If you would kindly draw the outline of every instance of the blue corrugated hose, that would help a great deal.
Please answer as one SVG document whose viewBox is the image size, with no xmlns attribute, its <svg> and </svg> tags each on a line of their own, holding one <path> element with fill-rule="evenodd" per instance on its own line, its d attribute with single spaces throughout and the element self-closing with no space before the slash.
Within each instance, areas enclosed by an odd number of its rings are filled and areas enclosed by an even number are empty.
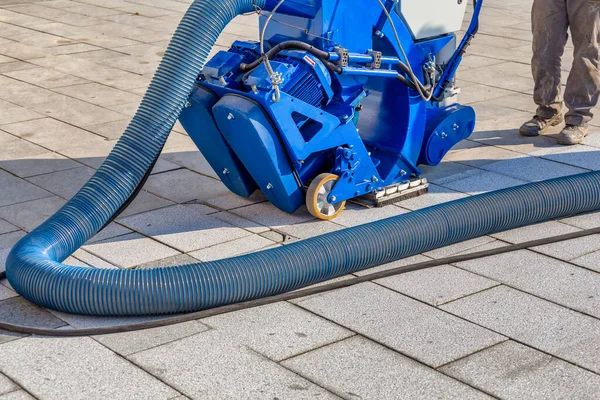
<svg viewBox="0 0 600 400">
<path fill-rule="evenodd" d="M 266 0 L 197 0 L 191 6 L 180 25 L 137 113 L 106 161 L 81 191 L 56 214 L 18 243 L 7 258 L 7 276 L 15 290 L 29 300 L 45 307 L 71 313 L 111 316 L 154 315 L 195 311 L 281 293 L 444 246 L 484 235 L 551 219 L 600 209 L 600 173 L 595 172 L 521 186 L 465 199 L 299 242 L 286 246 L 245 256 L 213 262 L 147 270 L 108 270 L 67 266 L 61 263 L 104 226 L 133 193 L 154 161 L 184 105 L 208 54 L 220 33 L 235 15 L 253 10 L 253 6 L 264 6 Z"/>
</svg>

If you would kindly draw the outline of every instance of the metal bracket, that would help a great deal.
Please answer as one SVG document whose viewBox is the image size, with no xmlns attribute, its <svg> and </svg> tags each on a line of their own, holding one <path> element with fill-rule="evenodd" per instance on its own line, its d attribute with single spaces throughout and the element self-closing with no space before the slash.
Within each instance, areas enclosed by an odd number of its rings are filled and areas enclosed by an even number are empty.
<svg viewBox="0 0 600 400">
<path fill-rule="evenodd" d="M 339 54 L 340 57 L 336 64 L 344 68 L 348 66 L 349 58 L 349 51 L 343 47 L 337 46 L 333 49 L 335 53 Z"/>
<path fill-rule="evenodd" d="M 373 62 L 371 63 L 366 64 L 367 67 L 376 69 L 380 69 L 381 67 L 382 52 L 379 51 L 369 50 L 368 55 L 373 57 Z"/>
</svg>

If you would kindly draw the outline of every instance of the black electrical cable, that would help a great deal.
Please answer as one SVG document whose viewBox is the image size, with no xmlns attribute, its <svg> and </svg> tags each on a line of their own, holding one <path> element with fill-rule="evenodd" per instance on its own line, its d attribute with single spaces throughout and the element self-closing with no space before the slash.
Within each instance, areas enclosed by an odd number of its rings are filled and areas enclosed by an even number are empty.
<svg viewBox="0 0 600 400">
<path fill-rule="evenodd" d="M 420 270 L 492 256 L 592 235 L 600 233 L 600 227 L 553 237 L 535 240 L 468 254 L 452 256 L 423 262 L 395 268 L 348 279 L 273 296 L 182 315 L 162 319 L 148 322 L 117 326 L 67 330 L 60 330 L 45 328 L 40 328 L 0 322 L 0 330 L 8 331 L 13 333 L 60 337 L 75 337 L 122 333 L 168 326 L 204 318 L 294 299 L 352 286 L 357 284 Z"/>
<path fill-rule="evenodd" d="M 288 41 L 285 41 L 271 48 L 265 55 L 270 61 L 280 52 L 290 49 L 307 51 L 322 61 L 329 60 L 330 56 L 328 52 L 318 49 L 307 43 L 299 41 L 292 40 Z M 253 62 L 248 64 L 244 63 L 240 64 L 240 70 L 243 72 L 251 71 L 260 65 L 264 60 L 263 56 Z"/>
</svg>

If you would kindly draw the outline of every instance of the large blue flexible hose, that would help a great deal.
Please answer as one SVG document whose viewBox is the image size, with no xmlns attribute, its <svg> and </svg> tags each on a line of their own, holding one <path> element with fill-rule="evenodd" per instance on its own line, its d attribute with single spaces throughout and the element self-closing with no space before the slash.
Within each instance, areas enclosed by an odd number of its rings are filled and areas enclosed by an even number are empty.
<svg viewBox="0 0 600 400">
<path fill-rule="evenodd" d="M 100 169 L 75 197 L 50 219 L 19 242 L 11 252 L 7 261 L 7 276 L 15 290 L 29 300 L 45 307 L 71 313 L 112 316 L 152 315 L 195 311 L 281 293 L 444 246 L 488 234 L 547 220 L 600 209 L 600 173 L 595 172 L 521 186 L 465 199 L 295 243 L 287 246 L 236 258 L 176 267 L 145 270 L 108 270 L 67 266 L 61 263 L 103 227 L 132 194 L 154 161 L 184 105 L 209 51 L 226 24 L 237 15 L 265 5 L 265 0 L 197 0 L 192 4 L 177 31 L 138 111 L 123 136 Z"/>
</svg>

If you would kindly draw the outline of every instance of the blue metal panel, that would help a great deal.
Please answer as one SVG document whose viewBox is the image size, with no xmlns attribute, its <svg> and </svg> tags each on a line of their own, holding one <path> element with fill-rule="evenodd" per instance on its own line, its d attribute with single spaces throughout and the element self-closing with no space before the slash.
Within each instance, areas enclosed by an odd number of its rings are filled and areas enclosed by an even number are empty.
<svg viewBox="0 0 600 400">
<path fill-rule="evenodd" d="M 290 15 L 277 15 L 277 22 L 271 22 L 268 28 L 266 38 L 274 44 L 290 38 L 310 43 L 323 50 L 332 48 L 338 43 L 353 52 L 364 53 L 370 49 L 373 23 L 381 14 L 379 6 L 375 0 L 366 5 L 364 0 L 345 0 L 327 1 L 313 0 L 307 2 L 299 1 L 297 5 L 292 3 L 287 7 L 285 12 Z M 313 4 L 319 6 L 317 11 L 312 18 L 302 18 L 304 3 Z M 264 16 L 261 20 L 261 29 L 266 19 Z"/>
<path fill-rule="evenodd" d="M 472 107 L 455 105 L 444 109 L 430 110 L 428 120 L 426 141 L 424 145 L 418 163 L 433 166 L 437 166 L 442 160 L 450 149 L 462 140 L 468 138 L 473 132 L 475 125 L 476 117 L 475 112 Z"/>
<path fill-rule="evenodd" d="M 233 152 L 219 131 L 212 114 L 212 108 L 218 101 L 217 96 L 203 87 L 197 87 L 189 99 L 190 107 L 185 108 L 179 118 L 180 122 L 216 173 L 227 187 L 234 193 L 242 197 L 249 197 L 258 187 L 240 160 Z"/>
<path fill-rule="evenodd" d="M 292 213 L 304 204 L 304 191 L 292 167 L 279 135 L 267 116 L 259 105 L 249 99 L 236 95 L 225 95 L 213 108 L 214 116 L 226 140 L 246 167 L 260 188 L 274 205 L 287 212 Z"/>
</svg>

